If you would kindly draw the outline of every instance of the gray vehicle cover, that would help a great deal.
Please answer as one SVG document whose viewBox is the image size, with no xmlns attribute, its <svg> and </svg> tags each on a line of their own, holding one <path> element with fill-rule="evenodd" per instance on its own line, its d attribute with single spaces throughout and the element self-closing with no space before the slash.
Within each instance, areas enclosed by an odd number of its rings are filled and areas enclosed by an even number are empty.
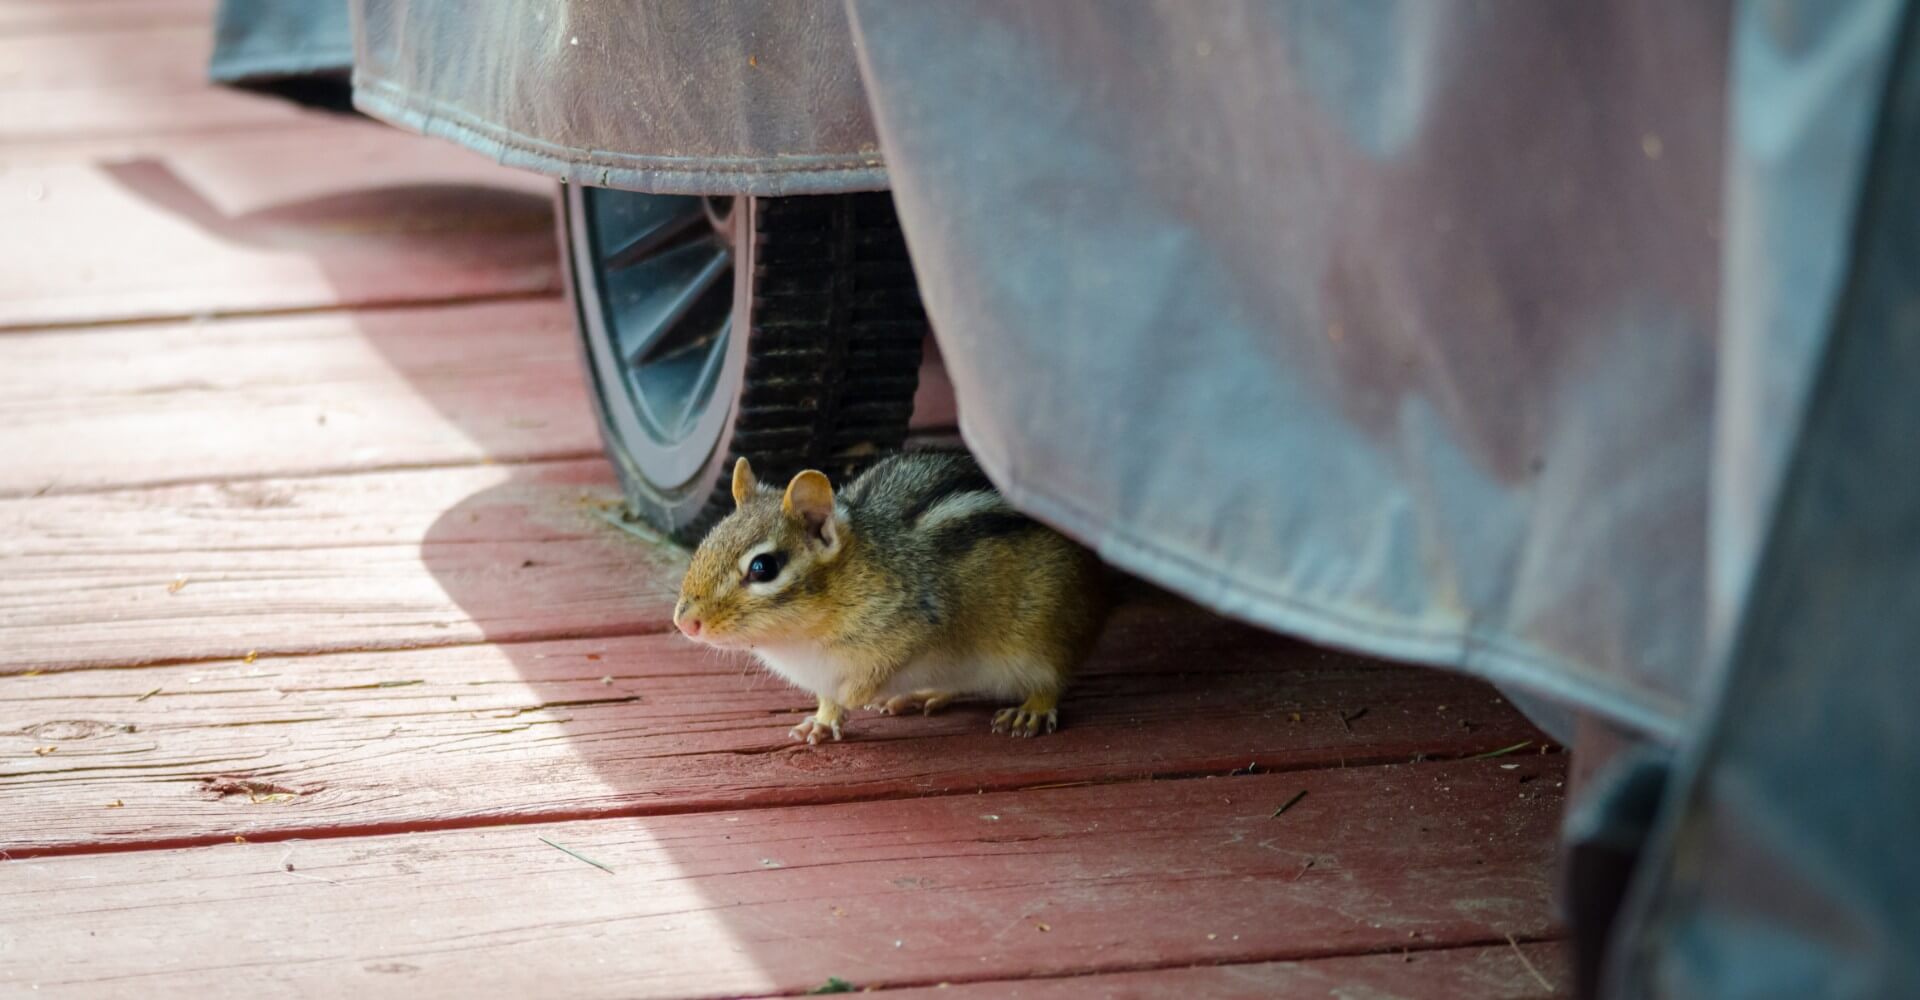
<svg viewBox="0 0 1920 1000">
<path fill-rule="evenodd" d="M 1920 997 L 1920 755 L 1920 218 L 1920 75 L 1915 0 L 1300 0 L 1277 3 L 1045 0 L 658 3 L 356 0 L 356 104 L 367 112 L 569 180 L 652 191 L 781 195 L 891 186 L 960 403 L 965 438 L 1015 503 L 1097 547 L 1109 560 L 1225 612 L 1326 643 L 1469 672 L 1500 683 L 1565 740 L 1575 717 L 1606 722 L 1643 742 L 1588 788 L 1570 817 L 1570 917 L 1589 955 L 1607 940 L 1612 997 Z"/>
<path fill-rule="evenodd" d="M 674 193 L 784 195 L 883 189 L 886 181 L 844 10 L 836 0 L 676 0 L 672 2 L 526 2 L 519 0 L 440 2 L 357 0 L 355 100 L 360 109 L 399 125 L 461 142 L 506 163 L 585 184 Z"/>
<path fill-rule="evenodd" d="M 1563 3 L 1305 2 L 1263 4 L 849 0 L 895 196 L 959 399 L 965 438 L 1016 503 L 1094 544 L 1113 561 L 1234 615 L 1330 643 L 1466 670 L 1680 748 L 1673 781 L 1645 783 L 1642 756 L 1621 756 L 1571 816 L 1570 915 L 1590 955 L 1611 939 L 1610 996 L 1920 998 L 1920 726 L 1920 206 L 1920 27 L 1907 0 Z M 1610 892 L 1650 841 L 1623 918 L 1582 921 Z"/>
<path fill-rule="evenodd" d="M 222 83 L 259 85 L 292 78 L 345 77 L 353 66 L 353 40 L 347 3 L 330 0 L 221 0 L 216 19 L 216 31 L 209 75 Z"/>
</svg>

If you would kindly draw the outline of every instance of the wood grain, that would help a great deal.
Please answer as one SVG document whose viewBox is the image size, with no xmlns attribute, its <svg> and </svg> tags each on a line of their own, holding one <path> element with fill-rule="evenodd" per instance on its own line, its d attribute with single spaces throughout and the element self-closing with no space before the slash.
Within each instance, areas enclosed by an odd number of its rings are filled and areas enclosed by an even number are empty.
<svg viewBox="0 0 1920 1000">
<path fill-rule="evenodd" d="M 233 843 L 190 850 L 12 861 L 0 883 L 0 923 L 13 933 L 0 984 L 37 995 L 325 995 L 437 997 L 548 995 L 562 982 L 569 997 L 684 997 L 803 991 L 836 976 L 864 987 L 1055 975 L 1212 963 L 1270 961 L 1531 939 L 1556 932 L 1549 903 L 1556 796 L 1533 793 L 1495 760 L 1134 784 L 286 843 Z M 1301 789 L 1308 794 L 1279 818 L 1272 810 Z M 602 863 L 604 871 L 548 844 Z"/>
<path fill-rule="evenodd" d="M 0 155 L 10 164 L 81 158 L 76 154 L 151 155 L 173 148 L 168 139 L 203 133 L 341 124 L 336 116 L 307 111 L 295 103 L 210 84 L 207 71 L 214 36 L 211 2 L 186 2 L 113 3 L 96 0 L 54 0 L 42 3 L 0 3 Z"/>
<path fill-rule="evenodd" d="M 0 88 L 0 154 L 11 167 L 164 156 L 209 134 L 330 127 L 337 124 L 335 116 L 308 110 L 292 103 L 236 90 L 212 89 L 172 92 L 136 87 L 118 91 L 60 90 L 9 93 Z"/>
<path fill-rule="evenodd" d="M 9 454 L 0 467 L 0 498 L 226 479 L 295 476 L 481 462 L 519 462 L 600 454 L 601 445 L 583 379 L 583 361 L 572 316 L 558 299 L 364 311 L 0 335 L 0 428 Z M 921 371 L 916 427 L 951 427 L 955 416 L 951 390 L 942 367 L 932 360 Z M 211 540 L 182 537 L 183 546 Z"/>
<path fill-rule="evenodd" d="M 0 501 L 0 548 L 7 570 L 0 578 L 0 673 L 189 661 L 246 655 L 428 646 L 665 629 L 684 557 L 677 549 L 647 542 L 609 523 L 620 502 L 604 461 L 594 459 L 532 466 L 483 466 L 358 476 L 200 485 L 151 491 Z"/>
<path fill-rule="evenodd" d="M 557 299 L 431 309 L 372 310 L 280 317 L 0 335 L 0 432 L 8 440 L 8 461 L 0 466 L 0 495 L 19 496 L 240 477 L 255 478 L 488 461 L 513 462 L 599 454 L 600 444 L 582 381 L 581 356 L 570 314 Z"/>
<path fill-rule="evenodd" d="M 924 346 L 924 361 L 919 374 L 919 382 L 914 403 L 913 425 L 922 431 L 956 431 L 958 424 L 958 407 L 955 392 L 935 338 L 929 335 Z"/>
<path fill-rule="evenodd" d="M 212 88 L 206 73 L 215 35 L 212 20 L 206 14 L 189 19 L 186 11 L 157 7 L 152 12 L 157 16 L 142 23 L 117 23 L 112 20 L 97 20 L 86 30 L 88 8 L 111 7 L 82 0 L 67 0 L 65 12 L 47 11 L 34 22 L 14 10 L 0 11 L 0 94 L 13 95 L 32 92 L 87 90 L 104 93 L 141 88 L 156 92 L 177 92 Z M 110 12 L 98 10 L 96 17 Z"/>
<path fill-rule="evenodd" d="M 1326 767 L 1462 756 L 1541 737 L 1495 693 L 1477 682 L 1341 656 L 1231 625 L 1184 606 L 1131 606 L 1122 610 L 1063 707 L 1063 731 L 1031 742 L 990 734 L 987 706 L 964 706 L 933 717 L 858 716 L 843 744 L 805 748 L 785 732 L 811 708 L 811 698 L 756 670 L 667 635 L 287 658 L 273 656 L 172 668 L 85 671 L 0 678 L 0 811 L 10 818 L 0 846 L 13 855 L 111 845 L 285 835 L 323 829 L 387 829 L 627 812 L 661 812 L 943 793 L 1069 782 Z M 1515 758 L 1539 774 L 1539 757 Z"/>
<path fill-rule="evenodd" d="M 548 294 L 558 290 L 549 180 L 499 167 L 466 151 L 361 120 L 341 118 L 315 127 L 261 134 L 209 135 L 175 143 L 167 154 L 114 162 L 24 163 L 0 173 L 0 232 L 45 234 L 0 243 L 0 329 L 297 309 L 446 301 L 485 296 Z"/>
<path fill-rule="evenodd" d="M 584 459 L 209 484 L 0 499 L 0 674 L 146 664 L 360 649 L 391 649 L 665 630 L 686 555 L 617 522 L 622 502 L 606 461 Z M 550 445 L 539 437 L 579 418 L 559 415 L 541 426 L 517 426 L 528 411 L 477 409 L 463 418 L 463 433 L 441 428 L 450 459 L 475 446 L 458 437 L 470 433 L 491 454 Z M 248 423 L 240 406 L 230 412 L 236 452 L 251 449 L 255 465 L 314 461 L 280 453 L 309 412 L 291 392 L 280 444 L 269 437 L 267 416 Z M 348 412 L 341 434 L 365 447 L 397 448 L 408 434 L 381 435 L 379 422 Z M 217 465 L 220 453 L 185 453 L 156 433 L 153 456 L 131 455 L 128 461 L 193 470 L 196 454 Z M 114 441 L 84 433 L 84 446 L 62 452 L 49 435 L 43 452 L 62 461 L 88 453 L 104 465 Z M 417 414 L 405 425 L 425 444 L 437 437 Z M 349 445 L 337 460 L 370 459 Z M 314 411 L 341 414 L 339 396 Z"/>
<path fill-rule="evenodd" d="M 1345 997 L 1373 1000 L 1431 1000 L 1435 998 L 1470 998 L 1474 1000 L 1524 1000 L 1571 995 L 1571 976 L 1565 947 L 1555 942 L 1429 950 L 1296 961 L 1194 966 L 1044 979 L 1002 980 L 875 991 L 889 1000 L 1044 1000 L 1099 998 L 1205 997 L 1211 1000 L 1322 1000 Z"/>
<path fill-rule="evenodd" d="M 203 25 L 209 33 L 216 0 L 0 0 L 0 37 L 27 36 L 47 38 L 101 31 L 119 33 L 125 31 Z"/>
</svg>

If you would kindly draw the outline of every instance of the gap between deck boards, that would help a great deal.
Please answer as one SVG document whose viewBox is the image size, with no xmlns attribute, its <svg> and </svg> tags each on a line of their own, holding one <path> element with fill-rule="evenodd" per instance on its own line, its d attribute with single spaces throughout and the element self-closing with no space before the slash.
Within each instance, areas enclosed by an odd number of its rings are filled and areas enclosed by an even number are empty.
<svg viewBox="0 0 1920 1000">
<path fill-rule="evenodd" d="M 1134 785 L 1113 785 L 651 817 L 281 844 L 241 843 L 166 854 L 23 861 L 0 900 L 0 921 L 22 920 L 22 952 L 54 990 L 142 977 L 155 989 L 216 970 L 231 955 L 188 948 L 181 961 L 153 969 L 142 954 L 173 951 L 197 925 L 245 918 L 229 945 L 242 953 L 264 948 L 293 979 L 427 990 L 431 995 L 463 995 L 462 979 L 537 962 L 562 968 L 604 953 L 604 968 L 581 968 L 581 995 L 740 995 L 808 989 L 830 972 L 873 986 L 1245 961 L 1306 960 L 1358 954 L 1394 954 L 1420 945 L 1549 940 L 1559 932 L 1549 904 L 1557 794 L 1531 794 L 1497 759 Z M 690 956 L 725 954 L 728 943 L 751 957 L 738 965 L 652 960 L 666 940 Z M 410 980 L 365 967 L 374 960 L 407 962 Z M 1301 788 L 1312 792 L 1280 818 L 1268 812 Z M 65 887 L 80 872 L 99 880 L 82 896 Z M 617 954 L 599 951 L 612 933 L 627 945 Z M 71 926 L 99 931 L 100 941 L 69 936 Z M 370 948 L 344 952 L 337 945 L 358 936 Z M 1563 774 L 1561 759 L 1541 767 L 1546 780 Z M 155 924 L 155 906 L 172 907 L 170 922 Z"/>
<path fill-rule="evenodd" d="M 513 468 L 602 459 L 605 454 L 602 448 L 556 451 L 535 456 L 373 464 L 347 470 L 320 467 L 248 474 L 243 473 L 156 480 L 129 485 L 108 484 L 61 487 L 57 482 L 33 491 L 9 490 L 0 486 L 0 500 L 23 500 L 77 496 L 95 496 L 141 490 L 259 483 L 284 480 L 296 482 L 304 480 L 335 479 L 361 476 L 471 469 L 487 467 Z M 938 425 L 916 426 L 906 446 L 910 448 L 920 441 L 959 445 L 957 427 Z"/>
<path fill-rule="evenodd" d="M 337 840 L 405 834 L 458 832 L 560 823 L 695 816 L 760 809 L 805 806 L 837 806 L 1078 788 L 1223 779 L 1260 775 L 1295 774 L 1431 763 L 1458 763 L 1482 758 L 1484 753 L 1422 755 L 1413 761 L 1403 752 L 1361 751 L 1335 765 L 1321 761 L 1240 774 L 1231 769 L 1104 776 L 1061 782 L 1047 776 L 927 791 L 893 788 L 867 792 L 819 786 L 811 791 L 827 792 L 800 802 L 744 803 L 732 800 L 690 801 L 653 807 L 626 806 L 603 809 L 552 810 L 464 816 L 445 820 L 420 820 L 278 829 L 246 836 L 222 833 L 109 843 L 77 843 L 46 847 L 0 848 L 0 861 L 104 855 L 203 848 L 234 842 L 265 844 Z M 1554 745 L 1547 752 L 1532 754 L 1530 759 L 1564 757 L 1564 750 Z"/>
<path fill-rule="evenodd" d="M 805 713 L 807 697 L 736 659 L 720 660 L 677 637 L 662 634 L 318 656 L 237 658 L 215 665 L 129 670 L 65 670 L 8 679 L 0 688 L 0 708 L 13 722 L 0 731 L 0 808 L 13 819 L 6 846 L 25 852 L 260 837 L 521 822 L 528 816 L 648 814 L 1185 775 L 1305 771 L 1362 763 L 1455 758 L 1521 746 L 1515 765 L 1532 763 L 1543 737 L 1491 687 L 1436 671 L 1394 667 L 1307 646 L 1213 618 L 1186 604 L 1139 602 L 1120 608 L 1067 702 L 1067 726 L 1034 742 L 988 735 L 986 707 L 958 706 L 930 718 L 860 715 L 846 742 L 809 749 L 787 740 L 787 727 Z M 266 781 L 291 794 L 262 805 L 218 786 Z"/>
<path fill-rule="evenodd" d="M 329 314 L 350 315 L 357 312 L 384 312 L 428 311 L 453 307 L 565 299 L 565 293 L 559 289 L 509 290 L 495 292 L 483 291 L 467 292 L 438 298 L 411 296 L 346 303 L 323 303 L 307 305 L 224 308 L 131 316 L 32 322 L 0 320 L 0 335 L 27 335 L 43 333 L 83 333 L 91 331 L 105 332 L 152 326 L 178 325 L 182 323 L 287 318 Z"/>
<path fill-rule="evenodd" d="M 154 480 L 132 485 L 105 484 L 62 487 L 56 482 L 35 491 L 10 491 L 0 486 L 0 500 L 24 500 L 81 496 L 95 496 L 151 489 L 172 489 L 230 484 L 255 484 L 285 480 L 290 482 L 410 473 L 477 469 L 491 466 L 507 469 L 603 459 L 603 449 L 559 450 L 538 455 L 495 458 L 433 460 L 368 465 L 346 470 L 321 467 L 262 472 L 257 474 L 239 473 Z"/>
<path fill-rule="evenodd" d="M 1391 946 L 1323 954 L 1301 954 L 1207 963 L 1156 964 L 1148 962 L 1131 965 L 1122 964 L 1089 971 L 1037 972 L 1027 975 L 1005 975 L 989 971 L 976 976 L 897 981 L 873 988 L 851 983 L 852 991 L 879 996 L 909 997 L 916 994 L 953 998 L 1018 996 L 1019 987 L 1043 987 L 1051 991 L 1071 986 L 1099 985 L 1099 981 L 1156 973 L 1169 974 L 1240 970 L 1251 971 L 1274 966 L 1307 966 L 1340 961 L 1397 960 L 1410 965 L 1414 957 L 1429 959 L 1490 953 L 1525 955 L 1524 976 L 1551 975 L 1541 970 L 1542 965 L 1558 974 L 1548 980 L 1566 981 L 1559 945 L 1565 938 L 1557 934 L 1508 935 L 1482 940 L 1424 943 L 1417 940 L 1405 946 Z M 1526 990 L 1512 995 L 1549 997 L 1558 995 L 1553 988 L 1530 980 Z M 810 990 L 757 993 L 751 999 L 816 995 Z M 1498 1000 L 1482 995 L 1475 995 L 1472 1000 Z M 997 992 L 987 993 L 984 987 L 995 987 Z"/>
</svg>

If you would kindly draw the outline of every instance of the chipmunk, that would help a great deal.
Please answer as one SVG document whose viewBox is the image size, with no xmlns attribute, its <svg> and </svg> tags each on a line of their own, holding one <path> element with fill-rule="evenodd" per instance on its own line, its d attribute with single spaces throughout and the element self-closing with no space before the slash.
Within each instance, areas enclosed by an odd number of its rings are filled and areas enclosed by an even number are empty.
<svg viewBox="0 0 1920 1000">
<path fill-rule="evenodd" d="M 783 491 L 759 482 L 746 458 L 737 460 L 731 482 L 736 509 L 709 532 L 692 557 L 672 619 L 686 637 L 720 649 L 748 649 L 771 671 L 818 696 L 817 711 L 791 729 L 791 737 L 812 744 L 841 737 L 850 706 L 896 714 L 916 709 L 928 714 L 958 699 L 985 698 L 1019 702 L 994 714 L 991 730 L 1026 737 L 1057 728 L 1057 705 L 1071 673 L 1099 635 L 1107 608 L 1107 570 L 1089 551 L 1013 509 L 965 452 L 919 450 L 885 457 L 836 494 L 826 475 L 810 470 L 796 474 Z"/>
</svg>

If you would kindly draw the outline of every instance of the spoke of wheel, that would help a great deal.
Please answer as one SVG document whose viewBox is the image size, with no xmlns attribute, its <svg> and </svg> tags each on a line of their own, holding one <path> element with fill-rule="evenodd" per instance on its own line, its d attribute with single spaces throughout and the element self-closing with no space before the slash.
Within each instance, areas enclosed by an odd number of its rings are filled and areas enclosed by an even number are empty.
<svg viewBox="0 0 1920 1000">
<path fill-rule="evenodd" d="M 703 206 L 696 200 L 689 200 L 688 204 L 681 210 L 654 220 L 645 228 L 630 237 L 620 247 L 604 253 L 604 266 L 610 270 L 618 270 L 631 266 L 652 256 L 697 225 L 705 229 L 709 224 Z"/>
<path fill-rule="evenodd" d="M 731 271 L 731 254 L 716 245 L 705 248 L 706 257 L 692 274 L 676 287 L 660 289 L 657 294 L 664 298 L 657 304 L 651 302 L 652 314 L 644 329 L 632 330 L 637 339 L 624 342 L 628 363 L 635 366 L 644 365 L 665 351 L 659 350 L 663 345 L 684 342 L 682 338 L 675 336 L 685 317 L 717 282 Z M 690 249 L 678 252 L 694 252 Z"/>
<path fill-rule="evenodd" d="M 679 417 L 677 434 L 683 435 L 690 431 L 705 409 L 705 405 L 711 398 L 728 352 L 728 341 L 731 334 L 732 319 L 728 316 L 710 343 L 700 371 L 692 382 L 691 387 L 685 398 L 685 405 Z"/>
</svg>

